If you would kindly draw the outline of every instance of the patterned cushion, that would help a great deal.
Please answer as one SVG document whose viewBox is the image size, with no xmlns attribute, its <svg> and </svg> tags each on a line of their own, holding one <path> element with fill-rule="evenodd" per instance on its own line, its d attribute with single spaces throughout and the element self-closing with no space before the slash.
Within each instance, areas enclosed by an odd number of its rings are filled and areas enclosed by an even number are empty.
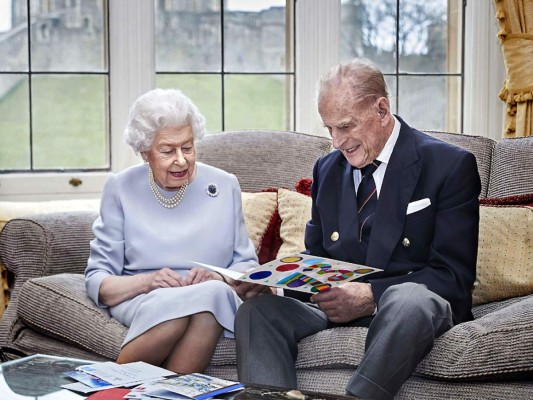
<svg viewBox="0 0 533 400">
<path fill-rule="evenodd" d="M 266 192 L 254 193 L 242 192 L 242 199 L 243 213 L 249 236 L 255 246 L 256 254 L 260 255 L 262 245 L 275 212 L 277 208 L 277 192 Z"/>
<path fill-rule="evenodd" d="M 311 216 L 311 197 L 296 192 L 281 188 L 278 192 L 278 209 L 281 219 L 280 235 L 282 240 L 282 244 L 276 257 L 279 258 L 303 251 L 305 249 L 304 238 L 306 224 Z"/>
<path fill-rule="evenodd" d="M 533 208 L 529 207 L 503 206 L 480 206 L 479 243 L 477 265 L 477 277 L 473 294 L 473 301 L 475 305 L 529 294 L 533 293 L 533 237 Z"/>
</svg>

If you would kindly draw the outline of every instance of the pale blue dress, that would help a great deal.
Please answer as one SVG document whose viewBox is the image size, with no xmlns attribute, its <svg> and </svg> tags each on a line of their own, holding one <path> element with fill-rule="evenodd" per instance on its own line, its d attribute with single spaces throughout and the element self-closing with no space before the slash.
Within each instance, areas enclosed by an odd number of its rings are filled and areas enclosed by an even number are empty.
<svg viewBox="0 0 533 400">
<path fill-rule="evenodd" d="M 108 178 L 103 190 L 99 217 L 93 224 L 94 239 L 90 245 L 90 255 L 85 273 L 86 288 L 89 296 L 99 307 L 106 308 L 99 300 L 100 284 L 105 277 L 112 275 L 130 275 L 152 272 L 166 266 L 184 275 L 195 266 L 192 261 L 200 262 L 234 270 L 242 271 L 258 265 L 253 243 L 249 238 L 243 216 L 240 187 L 236 177 L 222 170 L 197 162 L 197 175 L 189 185 L 181 203 L 173 209 L 167 209 L 159 204 L 150 189 L 147 164 L 134 166 Z M 122 346 L 162 322 L 202 312 L 211 312 L 223 327 L 226 336 L 232 336 L 236 311 L 242 301 L 232 289 L 222 281 L 213 280 L 185 287 L 156 289 L 148 293 L 139 295 L 116 306 L 109 307 L 110 314 L 129 329 Z M 217 196 L 210 196 L 206 188 L 211 184 L 217 185 Z M 168 198 L 175 193 L 162 191 Z"/>
</svg>

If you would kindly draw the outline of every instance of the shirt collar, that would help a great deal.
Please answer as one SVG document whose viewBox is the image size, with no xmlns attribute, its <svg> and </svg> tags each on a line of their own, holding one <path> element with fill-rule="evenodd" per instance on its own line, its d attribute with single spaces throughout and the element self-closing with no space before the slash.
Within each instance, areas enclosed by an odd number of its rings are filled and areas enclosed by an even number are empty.
<svg viewBox="0 0 533 400">
<path fill-rule="evenodd" d="M 384 147 L 381 152 L 376 159 L 382 163 L 388 164 L 390 158 L 397 140 L 398 138 L 401 125 L 397 118 L 393 114 L 392 116 L 394 119 L 394 126 L 392 132 L 387 141 Z"/>
</svg>

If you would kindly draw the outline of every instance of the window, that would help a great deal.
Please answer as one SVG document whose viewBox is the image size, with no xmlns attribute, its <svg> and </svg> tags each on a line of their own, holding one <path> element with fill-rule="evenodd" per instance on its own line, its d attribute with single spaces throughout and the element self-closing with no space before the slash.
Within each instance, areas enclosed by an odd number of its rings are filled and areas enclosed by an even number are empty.
<svg viewBox="0 0 533 400">
<path fill-rule="evenodd" d="M 463 2 L 459 0 L 428 0 L 423 2 L 416 0 L 384 0 L 377 2 L 370 0 L 341 0 L 341 60 L 357 57 L 366 57 L 376 63 L 384 72 L 389 90 L 392 110 L 405 118 L 407 122 L 419 128 L 462 132 L 463 66 L 462 54 L 463 48 Z"/>
<path fill-rule="evenodd" d="M 2 20 L 0 24 L 0 81 L 0 130 L 0 170 L 15 172 L 19 171 L 82 170 L 106 170 L 110 167 L 108 89 L 109 71 L 107 61 L 107 16 L 105 2 L 101 0 L 56 2 L 16 0 L 11 2 L 2 0 Z"/>
<path fill-rule="evenodd" d="M 174 87 L 180 89 L 192 99 L 206 117 L 208 132 L 252 128 L 277 129 L 294 129 L 293 105 L 294 91 L 294 70 L 293 39 L 294 15 L 292 1 L 280 0 L 246 1 L 233 0 L 167 1 L 155 0 L 156 12 L 156 87 Z"/>
<path fill-rule="evenodd" d="M 458 121 L 464 118 L 468 133 L 486 135 L 490 128 L 500 134 L 499 125 L 492 120 L 502 116 L 504 107 L 496 98 L 503 78 L 493 72 L 503 70 L 494 12 L 489 2 L 468 2 L 466 8 L 466 43 L 476 43 L 462 61 L 462 2 L 455 0 L 430 0 L 426 2 L 386 0 L 379 3 L 388 5 L 383 21 L 375 14 L 378 3 L 366 0 L 276 0 L 256 1 L 242 0 L 0 0 L 0 163 L 0 200 L 44 200 L 74 198 L 98 198 L 107 175 L 140 161 L 123 142 L 122 136 L 130 106 L 137 97 L 156 86 L 176 86 L 191 97 L 207 118 L 209 132 L 246 128 L 291 129 L 311 134 L 326 135 L 316 110 L 315 82 L 327 68 L 354 55 L 378 56 L 375 60 L 386 72 L 394 109 L 416 128 L 460 130 Z M 407 16 L 418 2 L 418 10 L 425 19 L 418 26 L 409 28 Z M 464 85 L 467 112 L 461 117 L 461 92 Z M 431 41 L 432 48 L 440 48 L 439 57 L 433 60 L 428 50 Z M 406 39 L 396 39 L 393 27 L 400 27 Z M 413 37 L 422 38 L 416 47 L 409 47 Z M 484 122 L 486 129 L 479 129 L 471 120 Z M 428 102 L 421 102 L 425 90 L 431 95 Z M 381 23 L 379 32 L 370 26 L 377 21 Z M 367 11 L 353 14 L 356 6 Z M 30 20 L 28 14 L 40 16 Z"/>
</svg>

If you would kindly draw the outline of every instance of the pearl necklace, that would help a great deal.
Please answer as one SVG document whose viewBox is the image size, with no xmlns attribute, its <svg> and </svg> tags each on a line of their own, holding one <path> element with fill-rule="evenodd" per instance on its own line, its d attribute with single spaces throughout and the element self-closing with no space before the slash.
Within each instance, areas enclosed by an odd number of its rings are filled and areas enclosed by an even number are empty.
<svg viewBox="0 0 533 400">
<path fill-rule="evenodd" d="M 166 208 L 173 208 L 177 206 L 181 202 L 186 191 L 188 186 L 188 181 L 183 185 L 180 188 L 174 196 L 167 198 L 161 194 L 155 182 L 152 170 L 149 167 L 149 175 L 150 187 L 156 199 L 160 205 Z"/>
</svg>

